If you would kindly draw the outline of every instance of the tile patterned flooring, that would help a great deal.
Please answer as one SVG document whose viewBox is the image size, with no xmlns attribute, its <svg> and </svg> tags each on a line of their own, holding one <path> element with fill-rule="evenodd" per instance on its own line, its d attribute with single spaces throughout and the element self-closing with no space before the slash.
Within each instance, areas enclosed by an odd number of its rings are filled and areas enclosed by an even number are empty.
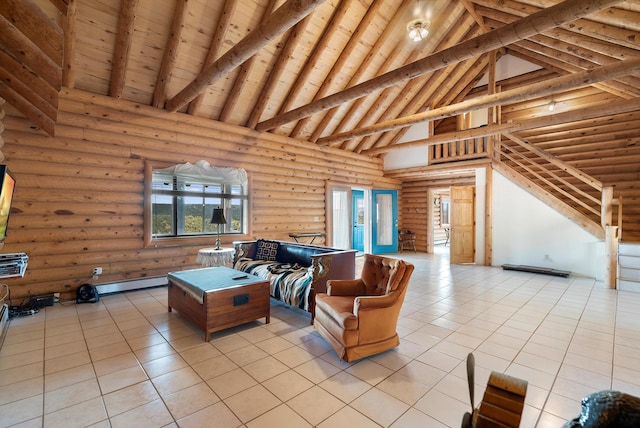
<svg viewBox="0 0 640 428">
<path fill-rule="evenodd" d="M 264 324 L 264 319 L 212 335 L 211 343 L 177 313 L 166 312 L 166 287 L 102 296 L 99 304 L 57 304 L 35 315 L 12 320 L 0 356 L 0 426 L 41 427 L 178 427 L 417 427 L 459 427 L 463 413 L 469 409 L 465 362 L 466 355 L 473 350 L 476 361 L 476 402 L 481 398 L 491 370 L 503 372 L 530 382 L 521 427 L 558 427 L 579 413 L 581 396 L 602 389 L 616 389 L 640 396 L 640 322 L 638 318 L 640 294 L 606 289 L 602 284 L 586 278 L 560 278 L 501 270 L 495 267 L 449 265 L 446 255 L 404 253 L 395 255 L 416 264 L 398 326 L 402 344 L 396 349 L 351 364 L 343 363 L 309 324 L 309 315 L 272 301 L 271 324 Z"/>
</svg>

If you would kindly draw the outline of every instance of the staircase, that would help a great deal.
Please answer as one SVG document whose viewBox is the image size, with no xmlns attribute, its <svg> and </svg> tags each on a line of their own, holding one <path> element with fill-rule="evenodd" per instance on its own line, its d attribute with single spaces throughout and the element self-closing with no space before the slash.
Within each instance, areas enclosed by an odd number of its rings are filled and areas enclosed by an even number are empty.
<svg viewBox="0 0 640 428">
<path fill-rule="evenodd" d="M 640 244 L 634 244 L 622 243 L 619 245 L 618 256 L 618 261 L 619 271 L 618 275 L 617 288 L 621 290 L 640 292 Z"/>
<path fill-rule="evenodd" d="M 490 157 L 494 169 L 592 234 L 605 242 L 606 261 L 605 282 L 609 287 L 640 292 L 640 244 L 632 244 L 640 241 L 640 213 L 637 192 L 632 192 L 635 186 L 626 185 L 615 188 L 611 185 L 607 185 L 577 168 L 512 134 L 504 133 L 498 139 L 474 139 L 431 145 L 428 159 L 432 164 L 464 161 L 480 157 Z M 623 193 L 629 205 L 623 210 Z M 620 178 L 630 179 L 627 174 Z M 608 181 L 614 178 L 609 174 Z M 623 221 L 626 228 L 623 232 Z"/>
</svg>

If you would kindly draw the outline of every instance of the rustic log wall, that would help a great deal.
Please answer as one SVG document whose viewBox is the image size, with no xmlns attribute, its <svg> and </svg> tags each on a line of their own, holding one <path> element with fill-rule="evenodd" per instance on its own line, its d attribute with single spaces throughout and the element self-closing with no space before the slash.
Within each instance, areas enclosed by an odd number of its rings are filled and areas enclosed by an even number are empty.
<svg viewBox="0 0 640 428">
<path fill-rule="evenodd" d="M 12 297 L 58 292 L 70 294 L 80 283 L 89 282 L 93 267 L 102 267 L 104 273 L 97 282 L 108 282 L 166 274 L 170 271 L 196 267 L 197 249 L 214 244 L 215 237 L 188 239 L 175 246 L 144 246 L 143 202 L 145 161 L 174 163 L 195 162 L 203 158 L 213 165 L 245 168 L 250 176 L 251 228 L 247 238 L 289 239 L 288 232 L 325 232 L 325 184 L 328 179 L 360 187 L 399 189 L 399 181 L 383 177 L 381 160 L 270 134 L 257 132 L 179 113 L 169 113 L 153 108 L 65 88 L 61 93 L 55 138 L 49 137 L 11 107 L 7 109 L 4 153 L 7 164 L 16 177 L 17 186 L 4 252 L 26 252 L 29 256 L 29 265 L 24 278 L 10 280 Z M 240 238 L 236 236 L 223 238 L 223 245 Z"/>
</svg>

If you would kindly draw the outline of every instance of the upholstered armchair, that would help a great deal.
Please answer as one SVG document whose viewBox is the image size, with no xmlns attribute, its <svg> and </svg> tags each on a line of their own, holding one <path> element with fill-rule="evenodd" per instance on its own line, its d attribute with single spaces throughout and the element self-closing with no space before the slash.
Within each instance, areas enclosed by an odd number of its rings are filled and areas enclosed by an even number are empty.
<svg viewBox="0 0 640 428">
<path fill-rule="evenodd" d="M 397 322 L 409 280 L 414 269 L 413 265 L 402 260 L 380 256 L 365 254 L 361 277 L 353 280 L 331 280 L 327 282 L 327 293 L 316 294 L 316 311 L 314 326 L 319 333 L 332 347 L 342 360 L 351 361 L 359 359 L 391 349 L 399 345 L 399 338 L 396 332 Z"/>
</svg>

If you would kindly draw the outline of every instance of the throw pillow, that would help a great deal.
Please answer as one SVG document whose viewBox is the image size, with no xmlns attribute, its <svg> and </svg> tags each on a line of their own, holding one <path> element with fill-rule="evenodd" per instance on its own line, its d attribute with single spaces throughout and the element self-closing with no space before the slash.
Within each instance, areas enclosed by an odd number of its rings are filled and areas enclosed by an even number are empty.
<svg viewBox="0 0 640 428">
<path fill-rule="evenodd" d="M 276 261 L 276 257 L 279 244 L 277 241 L 271 241 L 260 239 L 257 242 L 257 249 L 255 257 L 255 260 Z"/>
</svg>

